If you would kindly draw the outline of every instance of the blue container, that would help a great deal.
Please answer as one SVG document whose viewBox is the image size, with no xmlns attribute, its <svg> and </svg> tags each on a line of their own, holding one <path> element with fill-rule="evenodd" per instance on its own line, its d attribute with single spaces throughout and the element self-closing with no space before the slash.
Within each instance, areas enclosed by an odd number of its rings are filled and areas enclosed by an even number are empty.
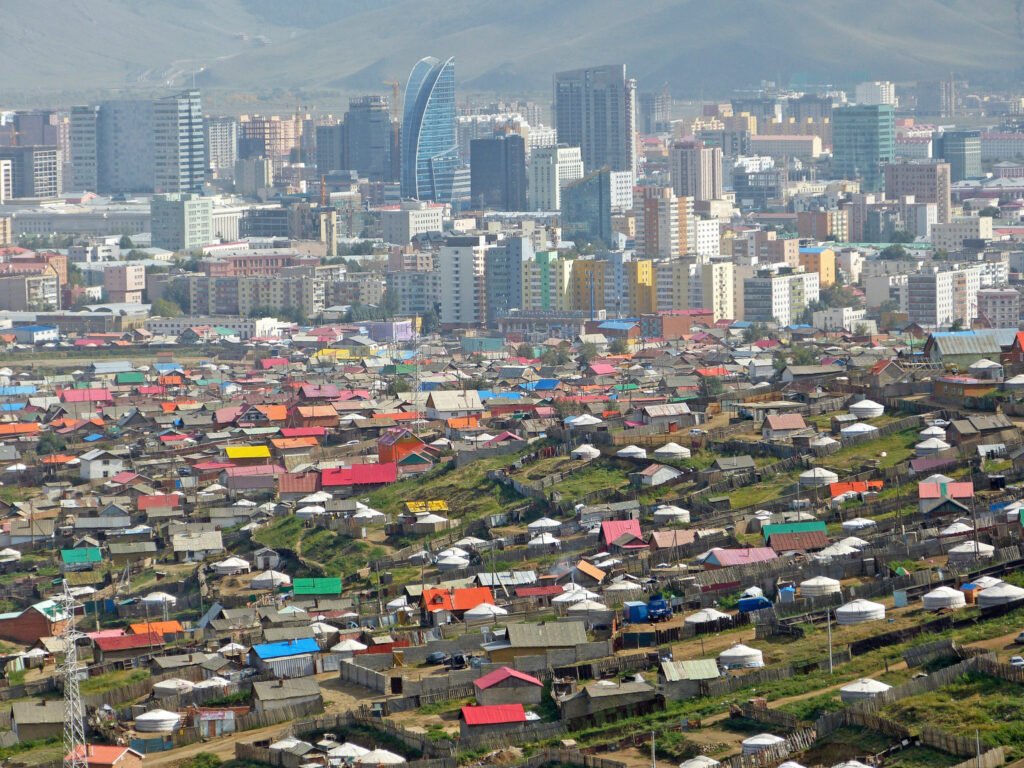
<svg viewBox="0 0 1024 768">
<path fill-rule="evenodd" d="M 738 603 L 738 608 L 740 613 L 744 613 L 759 610 L 766 608 L 771 607 L 771 602 L 763 596 L 741 598 Z"/>
<path fill-rule="evenodd" d="M 640 601 L 626 601 L 624 605 L 626 620 L 631 623 L 638 623 L 645 622 L 648 617 L 648 612 L 647 605 Z"/>
</svg>

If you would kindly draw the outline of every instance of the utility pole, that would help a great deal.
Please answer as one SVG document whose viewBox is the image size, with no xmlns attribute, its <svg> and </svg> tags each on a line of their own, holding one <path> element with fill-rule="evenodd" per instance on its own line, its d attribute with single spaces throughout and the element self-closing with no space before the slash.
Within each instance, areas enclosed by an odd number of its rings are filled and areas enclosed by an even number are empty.
<svg viewBox="0 0 1024 768">
<path fill-rule="evenodd" d="M 63 580 L 62 593 L 55 600 L 65 625 L 60 633 L 64 655 L 64 662 L 60 669 L 64 685 L 64 699 L 63 768 L 87 768 L 88 763 L 84 724 L 84 714 L 79 688 L 79 666 L 77 654 L 77 641 L 85 636 L 75 629 L 75 613 L 78 603 L 72 595 L 66 580 Z"/>
<path fill-rule="evenodd" d="M 829 674 L 832 675 L 834 671 L 833 660 L 833 649 L 831 625 L 831 607 L 826 610 L 827 622 L 828 646 L 829 656 Z"/>
</svg>

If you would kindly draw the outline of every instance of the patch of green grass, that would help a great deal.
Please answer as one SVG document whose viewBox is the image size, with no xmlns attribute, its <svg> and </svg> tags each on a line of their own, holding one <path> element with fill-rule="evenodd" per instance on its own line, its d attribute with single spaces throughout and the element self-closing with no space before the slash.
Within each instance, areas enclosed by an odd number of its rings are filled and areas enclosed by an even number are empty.
<svg viewBox="0 0 1024 768">
<path fill-rule="evenodd" d="M 801 764 L 812 765 L 834 765 L 853 758 L 876 754 L 890 747 L 894 740 L 879 733 L 865 729 L 852 727 L 842 727 L 817 742 L 814 746 L 797 757 Z"/>
<path fill-rule="evenodd" d="M 794 715 L 804 722 L 813 722 L 823 714 L 839 710 L 844 706 L 836 693 L 830 692 L 821 695 L 784 704 L 780 709 Z"/>
<path fill-rule="evenodd" d="M 823 458 L 821 465 L 829 469 L 836 470 L 841 474 L 856 466 L 877 461 L 880 467 L 890 467 L 908 460 L 914 453 L 914 446 L 918 440 L 918 429 L 914 428 L 855 444 Z M 887 455 L 883 458 L 879 456 L 883 452 Z"/>
<path fill-rule="evenodd" d="M 789 492 L 791 487 L 795 491 L 795 480 L 787 475 L 778 475 L 759 483 L 753 483 L 728 493 L 731 507 L 737 509 L 770 501 Z"/>
<path fill-rule="evenodd" d="M 272 548 L 285 548 L 294 550 L 302 532 L 303 522 L 300 518 L 291 515 L 275 519 L 269 524 L 257 530 L 253 535 L 253 539 L 264 546 Z"/>
<path fill-rule="evenodd" d="M 914 746 L 900 751 L 885 759 L 885 768 L 950 768 L 964 762 L 964 758 L 955 756 L 926 746 Z"/>
<path fill-rule="evenodd" d="M 58 763 L 63 755 L 63 745 L 61 737 L 52 739 L 38 740 L 17 743 L 9 747 L 0 748 L 0 760 L 6 761 L 13 757 L 17 757 L 16 763 L 27 765 L 39 765 L 52 761 L 55 757 Z"/>
<path fill-rule="evenodd" d="M 138 669 L 136 670 L 124 670 L 107 673 L 82 680 L 79 685 L 81 694 L 94 694 L 107 692 L 149 678 L 152 674 L 147 670 Z"/>
<path fill-rule="evenodd" d="M 563 500 L 570 501 L 598 490 L 613 489 L 620 489 L 629 486 L 629 480 L 625 471 L 616 468 L 592 465 L 575 473 L 552 488 L 562 495 Z"/>
<path fill-rule="evenodd" d="M 434 702 L 420 706 L 417 710 L 418 714 L 423 715 L 438 715 L 451 712 L 458 711 L 464 706 L 472 705 L 475 700 L 472 696 L 467 698 Z"/>
<path fill-rule="evenodd" d="M 951 733 L 971 733 L 978 731 L 984 743 L 994 746 L 1002 746 L 1010 750 L 1013 760 L 1021 757 L 1024 752 L 1024 687 L 992 677 L 971 673 L 938 690 L 900 700 L 889 705 L 881 713 L 913 728 L 929 725 Z"/>
</svg>

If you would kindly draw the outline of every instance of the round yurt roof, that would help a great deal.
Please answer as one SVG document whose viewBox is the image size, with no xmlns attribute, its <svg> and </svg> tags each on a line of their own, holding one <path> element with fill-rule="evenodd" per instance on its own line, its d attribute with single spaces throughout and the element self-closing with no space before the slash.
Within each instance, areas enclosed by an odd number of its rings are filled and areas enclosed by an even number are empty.
<svg viewBox="0 0 1024 768">
<path fill-rule="evenodd" d="M 548 532 L 542 532 L 528 541 L 528 546 L 551 546 L 560 544 L 560 540 L 552 534 Z"/>
<path fill-rule="evenodd" d="M 871 519 L 861 517 L 857 517 L 843 522 L 841 527 L 845 530 L 861 530 L 877 526 L 877 522 Z"/>
<path fill-rule="evenodd" d="M 192 690 L 195 686 L 191 681 L 175 678 L 169 678 L 159 681 L 153 684 L 153 688 L 157 690 L 164 691 L 186 692 Z"/>
<path fill-rule="evenodd" d="M 936 473 L 926 478 L 921 482 L 926 483 L 948 483 L 953 482 L 953 478 L 951 478 L 945 475 L 940 473 Z"/>
<path fill-rule="evenodd" d="M 584 459 L 590 459 L 599 457 L 601 455 L 600 450 L 589 444 L 583 444 L 574 449 L 571 453 L 571 458 Z"/>
<path fill-rule="evenodd" d="M 860 422 L 842 428 L 839 432 L 843 435 L 851 435 L 866 434 L 871 432 L 878 431 L 877 427 Z"/>
<path fill-rule="evenodd" d="M 230 684 L 230 681 L 224 678 L 217 676 L 215 676 L 195 683 L 194 688 L 199 689 L 221 687 Z"/>
<path fill-rule="evenodd" d="M 655 456 L 670 457 L 687 458 L 691 456 L 691 450 L 674 442 L 669 442 L 657 449 L 653 452 Z"/>
<path fill-rule="evenodd" d="M 948 449 L 951 445 L 939 437 L 930 437 L 915 445 L 915 450 L 922 450 L 920 449 L 940 451 Z"/>
<path fill-rule="evenodd" d="M 258 574 L 251 580 L 250 584 L 257 583 L 269 583 L 275 586 L 287 586 L 291 584 L 291 578 L 286 574 L 272 570 L 267 570 Z"/>
<path fill-rule="evenodd" d="M 1001 583 L 983 590 L 979 593 L 978 598 L 979 602 L 989 603 L 998 602 L 1008 602 L 1024 598 L 1024 589 L 1008 583 Z"/>
<path fill-rule="evenodd" d="M 371 750 L 350 742 L 346 742 L 329 750 L 328 755 L 334 757 L 347 757 L 356 758 L 366 754 Z"/>
<path fill-rule="evenodd" d="M 763 653 L 759 650 L 743 644 L 736 644 L 720 653 L 718 659 L 724 663 L 735 663 L 743 661 L 758 660 L 763 660 Z"/>
<path fill-rule="evenodd" d="M 468 552 L 458 547 L 454 546 L 438 552 L 438 557 L 441 558 L 452 557 L 465 558 L 469 556 Z"/>
<path fill-rule="evenodd" d="M 815 467 L 800 474 L 800 480 L 813 480 L 830 483 L 838 481 L 838 474 L 835 473 L 822 467 Z"/>
<path fill-rule="evenodd" d="M 763 597 L 765 592 L 759 587 L 755 586 L 751 586 L 746 589 L 741 593 L 741 597 L 747 598 L 748 597 Z"/>
<path fill-rule="evenodd" d="M 940 586 L 928 592 L 922 596 L 922 600 L 926 608 L 936 608 L 963 606 L 966 602 L 964 593 L 960 590 L 955 589 L 947 586 Z"/>
<path fill-rule="evenodd" d="M 860 549 L 869 546 L 869 542 L 856 536 L 849 536 L 839 540 L 838 544 L 856 549 Z"/>
<path fill-rule="evenodd" d="M 869 768 L 871 767 L 859 761 L 855 760 L 849 760 L 838 764 L 837 764 L 831 768 Z"/>
<path fill-rule="evenodd" d="M 218 653 L 223 654 L 227 654 L 243 652 L 247 650 L 247 647 L 238 643 L 230 642 L 218 649 Z"/>
<path fill-rule="evenodd" d="M 707 608 L 698 611 L 685 618 L 685 623 L 696 624 L 708 623 L 724 619 L 730 618 L 728 614 L 719 611 L 713 608 Z"/>
<path fill-rule="evenodd" d="M 453 568 L 462 568 L 467 566 L 471 563 L 468 559 L 454 556 L 439 558 L 436 562 L 437 567 L 438 566 Z"/>
<path fill-rule="evenodd" d="M 248 568 L 249 564 L 246 560 L 236 557 L 229 557 L 222 561 L 215 563 L 215 567 L 223 569 L 228 568 Z"/>
<path fill-rule="evenodd" d="M 603 420 L 590 414 L 583 414 L 578 416 L 568 418 L 564 421 L 572 427 L 591 426 L 595 426 L 603 423 Z"/>
<path fill-rule="evenodd" d="M 314 635 L 334 634 L 339 632 L 338 628 L 325 622 L 318 622 L 320 621 L 311 623 L 310 628 Z"/>
<path fill-rule="evenodd" d="M 946 432 L 943 428 L 936 426 L 930 426 L 920 432 L 919 436 L 923 438 L 945 438 Z"/>
<path fill-rule="evenodd" d="M 809 586 L 814 587 L 833 587 L 838 588 L 841 586 L 841 582 L 835 579 L 825 576 L 815 576 L 799 583 L 801 588 Z"/>
<path fill-rule="evenodd" d="M 509 614 L 506 609 L 487 603 L 481 603 L 465 612 L 464 616 L 470 618 L 476 618 L 500 616 Z"/>
<path fill-rule="evenodd" d="M 969 533 L 973 531 L 973 528 L 968 524 L 962 522 L 956 521 L 947 526 L 940 531 L 940 535 L 945 536 L 951 536 Z"/>
<path fill-rule="evenodd" d="M 685 761 L 679 764 L 679 768 L 715 768 L 722 763 L 704 755 L 699 755 L 691 759 Z"/>
<path fill-rule="evenodd" d="M 768 747 L 785 742 L 785 739 L 774 734 L 762 733 L 745 739 L 741 742 L 743 746 Z"/>
<path fill-rule="evenodd" d="M 830 436 L 822 436 L 811 440 L 809 444 L 814 447 L 825 447 L 836 444 L 839 442 Z"/>
<path fill-rule="evenodd" d="M 620 457 L 635 458 L 646 458 L 647 454 L 646 450 L 634 445 L 629 445 L 616 452 L 616 456 Z"/>
<path fill-rule="evenodd" d="M 948 550 L 948 554 L 957 555 L 977 555 L 982 556 L 994 554 L 995 547 L 982 542 L 966 541 L 953 547 Z"/>
<path fill-rule="evenodd" d="M 329 649 L 333 652 L 350 652 L 366 650 L 368 646 L 352 638 L 347 638 L 342 640 Z"/>
<path fill-rule="evenodd" d="M 983 358 L 970 365 L 968 370 L 983 370 L 1003 367 L 1000 364 L 988 359 Z"/>
<path fill-rule="evenodd" d="M 825 559 L 837 557 L 844 557 L 859 554 L 860 550 L 841 544 L 835 543 L 815 553 L 814 557 L 821 559 Z"/>
<path fill-rule="evenodd" d="M 853 404 L 849 406 L 849 412 L 854 415 L 863 418 L 874 418 L 880 416 L 884 413 L 884 406 L 879 403 L 865 399 Z"/>
<path fill-rule="evenodd" d="M 157 603 L 161 604 L 166 603 L 172 605 L 176 604 L 177 600 L 175 597 L 164 592 L 155 591 L 142 598 L 142 602 L 147 603 Z"/>
<path fill-rule="evenodd" d="M 561 527 L 561 523 L 548 517 L 541 517 L 541 518 L 528 524 L 526 528 L 530 531 L 557 529 Z"/>
<path fill-rule="evenodd" d="M 980 576 L 972 580 L 972 583 L 978 588 L 984 590 L 1005 583 L 1004 581 L 993 576 L 987 575 Z"/>
<path fill-rule="evenodd" d="M 881 619 L 885 617 L 885 607 L 881 604 L 862 599 L 855 599 L 836 609 L 836 617 L 839 624 L 848 624 Z"/>
<path fill-rule="evenodd" d="M 369 765 L 384 765 L 399 764 L 407 762 L 405 758 L 386 750 L 380 749 L 376 749 L 355 758 L 356 764 Z"/>
<path fill-rule="evenodd" d="M 585 599 L 574 603 L 567 609 L 570 612 L 608 611 L 608 608 L 606 605 L 590 599 Z"/>
<path fill-rule="evenodd" d="M 138 715 L 135 719 L 135 730 L 142 732 L 165 732 L 174 730 L 180 722 L 181 718 L 178 714 L 162 709 L 155 709 Z"/>
<path fill-rule="evenodd" d="M 867 694 L 878 694 L 887 691 L 892 687 L 886 683 L 868 678 L 863 678 L 852 682 L 840 688 L 840 692 Z"/>
<path fill-rule="evenodd" d="M 786 761 L 778 766 L 778 768 L 804 768 L 804 766 L 794 761 Z"/>
<path fill-rule="evenodd" d="M 583 588 L 579 588 L 574 590 L 564 591 L 563 593 L 552 598 L 552 603 L 572 603 L 599 598 L 599 595 Z"/>
</svg>

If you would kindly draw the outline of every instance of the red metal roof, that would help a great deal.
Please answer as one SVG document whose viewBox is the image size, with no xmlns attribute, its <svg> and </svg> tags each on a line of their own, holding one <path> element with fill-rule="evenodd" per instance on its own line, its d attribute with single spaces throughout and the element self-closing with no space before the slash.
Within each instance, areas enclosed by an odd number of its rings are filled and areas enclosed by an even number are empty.
<svg viewBox="0 0 1024 768">
<path fill-rule="evenodd" d="M 559 585 L 551 585 L 547 586 L 516 587 L 515 591 L 516 597 L 538 597 L 555 596 L 564 592 L 563 588 Z"/>
<path fill-rule="evenodd" d="M 137 501 L 137 506 L 140 511 L 159 508 L 176 508 L 181 506 L 181 497 L 173 494 L 165 494 L 161 495 L 144 495 L 139 497 Z"/>
<path fill-rule="evenodd" d="M 374 485 L 395 482 L 397 478 L 397 465 L 394 461 L 374 464 L 356 464 L 349 467 L 326 469 L 321 473 L 321 484 L 323 488 L 340 487 L 345 487 L 357 485 Z"/>
<path fill-rule="evenodd" d="M 323 427 L 285 427 L 280 430 L 281 435 L 286 438 L 305 437 L 325 437 L 327 430 Z"/>
<path fill-rule="evenodd" d="M 805 429 L 807 426 L 802 415 L 797 413 L 790 414 L 768 415 L 765 420 L 769 429 L 774 430 L 796 430 Z"/>
<path fill-rule="evenodd" d="M 601 535 L 603 544 L 606 546 L 610 545 L 623 535 L 627 533 L 632 534 L 639 539 L 642 535 L 639 521 L 635 520 L 615 520 L 611 521 L 603 521 L 601 525 Z"/>
<path fill-rule="evenodd" d="M 525 722 L 526 718 L 523 704 L 513 704 L 466 706 L 461 709 L 461 714 L 467 725 L 472 726 L 494 725 L 521 722 Z"/>
<path fill-rule="evenodd" d="M 474 684 L 478 689 L 485 690 L 510 678 L 513 678 L 537 686 L 543 686 L 543 682 L 532 676 L 506 666 L 500 668 L 482 676 L 474 681 Z"/>
<path fill-rule="evenodd" d="M 806 551 L 820 550 L 829 546 L 829 540 L 824 531 L 816 530 L 814 531 L 802 531 L 786 533 L 778 533 L 771 535 L 769 541 L 771 548 L 777 552 Z"/>
<path fill-rule="evenodd" d="M 110 652 L 146 648 L 152 646 L 162 647 L 164 643 L 163 635 L 152 632 L 148 634 L 97 637 L 93 639 L 94 644 L 104 652 Z"/>
<path fill-rule="evenodd" d="M 484 603 L 494 605 L 493 595 L 490 589 L 486 587 L 472 587 L 452 590 L 441 588 L 423 590 L 422 598 L 423 602 L 428 611 L 444 610 L 453 611 L 466 611 Z"/>
<path fill-rule="evenodd" d="M 769 547 L 750 547 L 748 548 L 735 548 L 731 549 L 713 548 L 712 553 L 706 562 L 716 564 L 721 567 L 728 567 L 776 559 L 777 555 L 775 551 Z"/>
<path fill-rule="evenodd" d="M 922 482 L 919 485 L 919 499 L 930 499 L 949 498 L 953 499 L 964 498 L 971 498 L 974 494 L 973 482 L 928 483 Z"/>
</svg>

